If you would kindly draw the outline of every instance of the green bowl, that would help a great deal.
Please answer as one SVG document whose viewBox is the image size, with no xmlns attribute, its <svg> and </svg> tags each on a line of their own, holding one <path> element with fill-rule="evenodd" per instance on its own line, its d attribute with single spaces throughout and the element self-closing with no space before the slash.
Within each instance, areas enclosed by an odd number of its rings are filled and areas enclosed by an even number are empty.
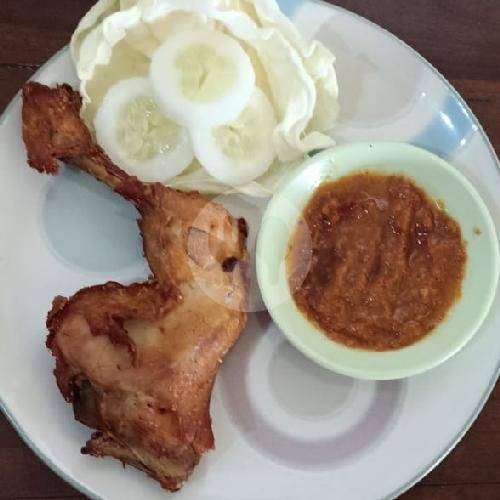
<svg viewBox="0 0 500 500">
<path fill-rule="evenodd" d="M 474 187 L 459 171 L 440 158 L 426 151 L 407 144 L 393 143 L 354 143 L 339 146 L 319 153 L 296 169 L 280 186 L 265 211 L 257 243 L 257 276 L 263 299 L 274 321 L 294 346 L 311 359 L 326 368 L 356 378 L 375 380 L 397 379 L 419 374 L 440 364 L 458 352 L 475 334 L 485 319 L 492 304 L 499 277 L 499 247 L 494 224 L 487 207 Z M 443 201 L 446 209 L 460 224 L 467 247 L 467 261 L 461 296 L 442 323 L 424 339 L 411 346 L 392 351 L 376 352 L 351 348 L 331 340 L 301 314 L 292 299 L 286 277 L 285 260 L 290 237 L 304 208 L 318 185 L 325 181 L 334 180 L 358 171 L 373 171 L 390 174 L 402 174 L 412 179 L 432 197 Z"/>
</svg>

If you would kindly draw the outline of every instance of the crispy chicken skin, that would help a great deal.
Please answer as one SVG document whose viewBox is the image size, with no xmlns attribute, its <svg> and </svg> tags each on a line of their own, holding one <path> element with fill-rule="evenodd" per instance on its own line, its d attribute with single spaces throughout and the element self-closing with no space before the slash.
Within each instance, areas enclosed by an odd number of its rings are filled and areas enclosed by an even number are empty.
<svg viewBox="0 0 500 500">
<path fill-rule="evenodd" d="M 80 290 L 72 298 L 56 297 L 47 320 L 48 334 L 47 345 L 57 360 L 55 372 L 58 385 L 65 399 L 73 404 L 76 419 L 97 430 L 81 451 L 95 456 L 109 455 L 143 470 L 171 491 L 178 490 L 191 473 L 203 453 L 214 447 L 209 407 L 214 380 L 223 357 L 240 336 L 246 321 L 247 279 L 246 225 L 244 220 L 236 220 L 222 207 L 193 192 L 185 193 L 157 184 L 144 184 L 119 169 L 93 141 L 90 132 L 79 117 L 80 95 L 65 85 L 52 88 L 29 82 L 23 89 L 23 135 L 30 165 L 42 173 L 58 174 L 58 159 L 86 171 L 135 204 L 140 214 L 139 227 L 143 238 L 144 252 L 153 274 L 149 281 L 126 286 L 113 282 Z"/>
</svg>

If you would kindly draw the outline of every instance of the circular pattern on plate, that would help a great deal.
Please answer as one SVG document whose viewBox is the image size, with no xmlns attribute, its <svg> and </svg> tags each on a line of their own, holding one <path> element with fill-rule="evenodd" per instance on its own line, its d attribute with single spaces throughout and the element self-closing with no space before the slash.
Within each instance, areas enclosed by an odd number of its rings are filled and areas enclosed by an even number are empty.
<svg viewBox="0 0 500 500">
<path fill-rule="evenodd" d="M 87 174 L 71 168 L 63 168 L 59 176 L 50 183 L 45 195 L 41 209 L 41 223 L 48 243 L 53 250 L 63 261 L 87 271 L 105 273 L 118 271 L 139 263 L 142 258 L 142 242 L 137 224 L 138 213 L 133 205 Z"/>
<path fill-rule="evenodd" d="M 311 362 L 294 348 L 290 343 L 284 341 L 279 344 L 269 365 L 269 374 L 268 374 L 270 389 L 273 396 L 287 412 L 299 418 L 310 419 L 319 419 L 340 411 L 349 403 L 350 397 L 354 391 L 355 379 L 335 374 Z M 293 390 L 291 390 L 291 381 L 293 381 Z"/>
<path fill-rule="evenodd" d="M 398 414 L 403 397 L 405 384 L 401 381 L 382 382 L 378 383 L 354 380 L 322 369 L 297 352 L 285 341 L 266 313 L 261 313 L 251 317 L 249 326 L 255 334 L 243 336 L 235 346 L 225 362 L 221 374 L 221 396 L 232 420 L 251 446 L 277 463 L 301 470 L 327 470 L 337 464 L 352 463 L 360 453 L 364 453 L 384 437 Z M 259 370 L 252 370 L 256 366 L 260 366 Z"/>
</svg>

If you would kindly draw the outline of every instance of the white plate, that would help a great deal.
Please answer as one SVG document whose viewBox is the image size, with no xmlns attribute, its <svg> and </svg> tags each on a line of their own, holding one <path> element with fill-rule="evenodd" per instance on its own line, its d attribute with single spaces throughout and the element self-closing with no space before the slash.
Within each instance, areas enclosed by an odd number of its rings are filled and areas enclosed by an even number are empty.
<svg viewBox="0 0 500 500">
<path fill-rule="evenodd" d="M 228 357 L 217 380 L 212 405 L 217 450 L 205 456 L 188 484 L 175 496 L 176 500 L 301 500 L 311 498 L 371 499 L 396 496 L 411 486 L 443 458 L 471 425 L 490 393 L 498 376 L 500 353 L 500 306 L 498 297 L 482 329 L 462 352 L 440 367 L 421 376 L 397 382 L 360 382 L 322 370 L 292 348 L 263 312 L 252 315 L 247 330 Z M 44 347 L 45 334 L 44 318 L 54 295 L 69 295 L 79 288 L 109 280 L 129 281 L 144 278 L 148 273 L 141 255 L 134 209 L 84 174 L 65 170 L 59 178 L 44 177 L 27 168 L 20 133 L 20 101 L 17 97 L 8 109 L 0 126 L 0 146 L 2 153 L 0 212 L 0 405 L 26 441 L 57 472 L 89 497 L 109 499 L 163 499 L 169 495 L 143 474 L 109 459 L 99 460 L 80 455 L 79 450 L 91 431 L 73 420 L 72 411 L 59 394 L 51 373 L 54 363 Z M 500 179 L 498 161 L 484 133 L 467 106 L 445 80 L 417 54 L 384 30 L 346 11 L 319 3 L 284 0 L 284 5 L 305 35 L 319 38 L 337 53 L 343 110 L 336 136 L 342 140 L 407 140 L 444 156 L 473 182 L 485 200 L 496 222 L 500 221 Z M 77 82 L 66 50 L 51 60 L 35 78 L 46 83 Z M 226 199 L 236 215 L 245 215 L 251 224 L 253 244 L 262 207 L 248 199 Z"/>
</svg>

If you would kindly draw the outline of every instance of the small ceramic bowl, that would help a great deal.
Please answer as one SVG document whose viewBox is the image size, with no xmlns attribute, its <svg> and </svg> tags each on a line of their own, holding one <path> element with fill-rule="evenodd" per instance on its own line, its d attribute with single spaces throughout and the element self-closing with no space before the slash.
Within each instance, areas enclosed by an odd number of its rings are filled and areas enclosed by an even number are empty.
<svg viewBox="0 0 500 500">
<path fill-rule="evenodd" d="M 499 276 L 499 247 L 494 224 L 487 208 L 477 191 L 461 173 L 442 159 L 426 151 L 410 145 L 397 143 L 353 143 L 339 146 L 318 154 L 303 164 L 282 183 L 266 209 L 257 242 L 257 275 L 263 299 L 273 319 L 294 346 L 311 359 L 326 368 L 352 377 L 375 380 L 399 379 L 421 373 L 442 363 L 456 353 L 472 338 L 483 322 L 492 304 Z M 375 171 L 380 173 L 405 175 L 410 178 L 433 198 L 443 201 L 445 208 L 460 224 L 467 249 L 467 260 L 461 295 L 441 324 L 422 340 L 408 347 L 393 351 L 377 352 L 350 348 L 331 340 L 304 317 L 295 305 L 287 281 L 285 262 L 289 241 L 304 208 L 315 190 L 321 183 L 353 174 L 359 171 Z"/>
</svg>

